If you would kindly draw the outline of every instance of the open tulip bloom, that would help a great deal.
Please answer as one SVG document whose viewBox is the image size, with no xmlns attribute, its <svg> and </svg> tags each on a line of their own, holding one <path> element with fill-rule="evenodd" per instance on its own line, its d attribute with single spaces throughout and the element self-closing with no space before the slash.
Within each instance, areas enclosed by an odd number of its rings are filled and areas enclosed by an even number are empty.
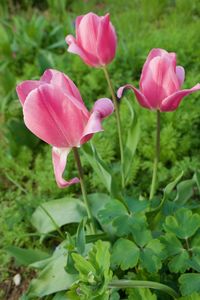
<svg viewBox="0 0 200 300">
<path fill-rule="evenodd" d="M 146 108 L 153 110 L 159 110 L 162 112 L 168 112 L 173 111 L 177 109 L 182 99 L 186 96 L 200 89 L 200 84 L 197 84 L 193 87 L 189 89 L 185 89 L 181 90 L 181 87 L 184 81 L 185 75 L 184 68 L 180 66 L 176 66 L 176 53 L 169 53 L 162 49 L 152 49 L 149 54 L 145 63 L 143 67 L 139 86 L 141 87 L 138 89 L 133 86 L 129 84 L 123 86 L 119 89 L 117 93 L 119 98 L 122 96 L 124 89 L 132 89 L 140 105 Z"/>
<path fill-rule="evenodd" d="M 116 49 L 117 39 L 114 27 L 110 21 L 109 14 L 107 14 L 104 16 L 99 16 L 91 12 L 87 14 L 77 17 L 75 26 L 76 28 L 76 39 L 71 35 L 66 36 L 66 41 L 69 46 L 67 51 L 79 55 L 84 62 L 89 65 L 93 67 L 99 67 L 104 66 L 108 64 L 112 61 L 115 56 Z"/>
<path fill-rule="evenodd" d="M 63 178 L 63 173 L 65 169 L 68 154 L 73 147 L 79 147 L 86 142 L 91 139 L 94 133 L 102 131 L 101 120 L 113 112 L 113 105 L 111 100 L 105 98 L 97 100 L 94 105 L 91 114 L 87 109 L 82 99 L 78 89 L 71 79 L 63 73 L 55 70 L 50 69 L 45 71 L 40 80 L 30 80 L 20 83 L 17 87 L 17 93 L 23 108 L 24 121 L 29 130 L 45 142 L 52 145 L 52 154 L 53 164 L 56 181 L 59 187 L 63 188 L 80 181 L 77 177 L 67 181 Z"/>
</svg>

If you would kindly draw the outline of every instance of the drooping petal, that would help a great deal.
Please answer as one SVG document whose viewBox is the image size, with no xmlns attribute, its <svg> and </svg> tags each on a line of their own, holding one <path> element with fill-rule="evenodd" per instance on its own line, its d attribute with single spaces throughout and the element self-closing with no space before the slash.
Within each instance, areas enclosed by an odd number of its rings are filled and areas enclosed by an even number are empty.
<svg viewBox="0 0 200 300">
<path fill-rule="evenodd" d="M 136 88 L 130 84 L 128 84 L 123 86 L 118 89 L 117 94 L 118 98 L 121 98 L 125 89 L 130 89 L 134 91 L 132 92 L 134 92 L 137 99 L 140 105 L 144 107 L 149 109 L 153 109 L 153 108 L 144 95 Z"/>
<path fill-rule="evenodd" d="M 180 103 L 183 98 L 184 97 L 196 91 L 200 90 L 200 84 L 198 84 L 196 85 L 190 89 L 186 89 L 175 92 L 175 93 L 163 100 L 160 109 L 162 111 L 168 112 L 170 111 L 174 111 L 178 107 Z"/>
<path fill-rule="evenodd" d="M 92 111 L 97 111 L 100 115 L 101 119 L 102 119 L 112 114 L 114 110 L 114 106 L 112 101 L 110 99 L 106 98 L 102 98 L 102 99 L 97 100 L 94 105 Z"/>
<path fill-rule="evenodd" d="M 69 147 L 78 146 L 81 136 L 86 124 L 87 124 L 88 118 L 83 114 L 82 110 L 78 109 L 66 94 L 65 95 L 59 87 L 48 84 L 44 84 L 30 93 L 26 99 L 23 109 L 24 117 L 24 121 L 26 125 L 34 134 L 47 143 L 57 147 Z"/>
<path fill-rule="evenodd" d="M 159 109 L 161 101 L 173 93 L 179 90 L 179 83 L 175 72 L 173 60 L 169 59 L 168 55 L 161 55 L 163 56 L 158 56 L 152 59 L 149 63 L 148 67 L 143 74 L 142 80 L 140 82 L 140 91 L 144 94 L 148 101 L 154 109 Z"/>
<path fill-rule="evenodd" d="M 24 103 L 26 99 L 26 98 L 30 92 L 36 88 L 38 88 L 42 83 L 42 82 L 35 80 L 29 80 L 25 81 L 17 85 L 16 90 L 17 94 L 22 105 L 22 107 Z"/>
<path fill-rule="evenodd" d="M 68 52 L 79 55 L 82 60 L 87 64 L 90 66 L 91 66 L 95 67 L 99 65 L 98 58 L 93 55 L 89 53 L 88 53 L 78 44 L 77 43 L 73 36 L 69 35 L 66 38 L 66 42 L 69 46 L 67 50 Z"/>
<path fill-rule="evenodd" d="M 98 132 L 103 131 L 103 129 L 101 123 L 103 119 L 111 114 L 112 114 L 113 110 L 114 110 L 114 106 L 111 100 L 106 98 L 103 98 L 96 101 L 92 110 L 92 112 L 89 119 L 87 124 L 84 130 L 83 134 L 81 138 L 80 144 L 82 144 L 86 142 L 90 139 L 91 139 L 94 133 Z"/>
<path fill-rule="evenodd" d="M 75 184 L 79 182 L 79 180 L 78 178 L 74 178 L 68 181 L 67 181 L 63 178 L 63 174 L 66 167 L 67 159 L 69 153 L 71 149 L 72 148 L 59 148 L 53 147 L 52 150 L 52 157 L 54 172 L 57 184 L 60 188 L 64 188 L 69 186 L 70 185 Z"/>
<path fill-rule="evenodd" d="M 180 88 L 184 82 L 185 76 L 185 71 L 183 67 L 181 66 L 177 66 L 176 69 L 176 74 L 179 82 Z"/>
<path fill-rule="evenodd" d="M 56 85 L 63 90 L 63 92 L 69 93 L 71 95 L 81 102 L 83 105 L 83 101 L 82 98 L 78 89 L 72 80 L 66 75 L 62 72 L 52 69 L 47 69 L 42 76 L 40 80 L 50 84 Z"/>
<path fill-rule="evenodd" d="M 102 16 L 99 26 L 98 30 L 97 45 L 97 51 L 99 59 L 101 65 L 105 65 L 112 61 L 115 55 L 117 42 L 117 37 L 113 25 L 111 24 L 109 14 L 106 14 L 103 18 Z"/>
</svg>

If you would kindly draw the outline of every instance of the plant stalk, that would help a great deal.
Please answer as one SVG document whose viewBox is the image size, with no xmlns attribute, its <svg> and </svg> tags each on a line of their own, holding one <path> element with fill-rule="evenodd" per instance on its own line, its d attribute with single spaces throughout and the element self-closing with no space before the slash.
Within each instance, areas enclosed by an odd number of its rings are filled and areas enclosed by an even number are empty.
<svg viewBox="0 0 200 300">
<path fill-rule="evenodd" d="M 160 153 L 160 118 L 161 114 L 159 110 L 157 110 L 157 120 L 156 137 L 155 155 L 153 170 L 153 173 L 151 186 L 150 193 L 150 198 L 151 200 L 154 196 L 156 188 L 157 176 L 158 165 Z"/>
<path fill-rule="evenodd" d="M 179 297 L 176 291 L 166 285 L 159 283 L 151 281 L 147 281 L 131 280 L 113 280 L 109 285 L 110 288 L 149 288 L 163 291 L 171 296 L 175 299 L 176 299 Z"/>
<path fill-rule="evenodd" d="M 112 83 L 112 82 L 107 69 L 105 65 L 103 68 L 103 69 L 108 85 L 112 98 L 114 104 L 116 120 L 117 124 L 118 134 L 119 143 L 121 160 L 121 166 L 122 184 L 122 188 L 124 188 L 125 184 L 124 167 L 124 155 L 122 139 L 122 134 L 121 123 L 120 119 L 119 106 L 117 100 Z"/>
<path fill-rule="evenodd" d="M 84 181 L 83 169 L 81 163 L 80 157 L 78 151 L 79 150 L 75 147 L 73 147 L 73 149 L 75 160 L 76 162 L 79 175 L 80 182 L 83 199 L 86 207 L 88 217 L 91 223 L 90 222 L 91 228 L 91 232 L 92 234 L 96 234 L 96 229 L 94 220 L 90 207 L 86 191 Z"/>
</svg>

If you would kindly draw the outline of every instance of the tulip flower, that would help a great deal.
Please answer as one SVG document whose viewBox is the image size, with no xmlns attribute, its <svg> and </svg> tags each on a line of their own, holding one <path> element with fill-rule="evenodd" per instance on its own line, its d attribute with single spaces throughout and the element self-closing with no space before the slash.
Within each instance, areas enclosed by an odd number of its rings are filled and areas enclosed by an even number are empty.
<svg viewBox="0 0 200 300">
<path fill-rule="evenodd" d="M 114 59 L 116 50 L 117 39 L 114 27 L 110 21 L 109 14 L 107 14 L 104 16 L 99 16 L 91 12 L 87 14 L 76 18 L 76 39 L 71 35 L 66 36 L 66 41 L 69 46 L 67 51 L 79 55 L 84 62 L 88 65 L 94 67 L 99 67 L 104 66 L 110 63 Z"/>
<path fill-rule="evenodd" d="M 113 105 L 111 100 L 104 98 L 96 101 L 91 112 L 88 111 L 82 99 L 78 89 L 71 79 L 65 74 L 55 70 L 50 69 L 45 71 L 40 80 L 30 80 L 20 83 L 16 88 L 18 96 L 23 108 L 24 122 L 28 129 L 38 137 L 52 146 L 52 157 L 54 170 L 56 181 L 59 187 L 63 188 L 80 181 L 77 177 L 67 181 L 63 178 L 63 173 L 65 169 L 68 155 L 71 149 L 75 147 L 79 147 L 86 142 L 91 139 L 94 133 L 102 131 L 101 121 L 113 112 Z"/>
<path fill-rule="evenodd" d="M 185 74 L 184 68 L 181 66 L 176 66 L 176 53 L 169 53 L 162 49 L 152 49 L 149 54 L 145 63 L 143 67 L 139 86 L 141 87 L 138 89 L 133 86 L 129 84 L 123 86 L 119 89 L 117 93 L 119 98 L 122 96 L 124 89 L 132 89 L 140 105 L 148 109 L 154 110 L 158 110 L 162 112 L 168 112 L 173 111 L 177 109 L 182 99 L 186 96 L 200 89 L 200 84 L 197 84 L 193 87 L 189 89 L 185 89 L 181 90 L 181 86 L 183 85 Z"/>
</svg>

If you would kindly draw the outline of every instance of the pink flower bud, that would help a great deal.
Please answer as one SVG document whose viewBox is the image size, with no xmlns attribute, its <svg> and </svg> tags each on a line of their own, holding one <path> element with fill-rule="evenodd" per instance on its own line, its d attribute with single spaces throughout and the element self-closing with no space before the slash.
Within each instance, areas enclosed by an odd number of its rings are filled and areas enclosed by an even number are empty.
<svg viewBox="0 0 200 300">
<path fill-rule="evenodd" d="M 77 17 L 76 22 L 76 39 L 71 35 L 66 36 L 66 41 L 69 46 L 68 51 L 69 52 L 79 55 L 85 63 L 93 67 L 98 67 L 106 65 L 110 63 L 114 59 L 116 51 L 117 39 L 114 27 L 110 21 L 109 14 L 100 17 L 93 13 L 89 13 L 85 15 Z"/>
</svg>

